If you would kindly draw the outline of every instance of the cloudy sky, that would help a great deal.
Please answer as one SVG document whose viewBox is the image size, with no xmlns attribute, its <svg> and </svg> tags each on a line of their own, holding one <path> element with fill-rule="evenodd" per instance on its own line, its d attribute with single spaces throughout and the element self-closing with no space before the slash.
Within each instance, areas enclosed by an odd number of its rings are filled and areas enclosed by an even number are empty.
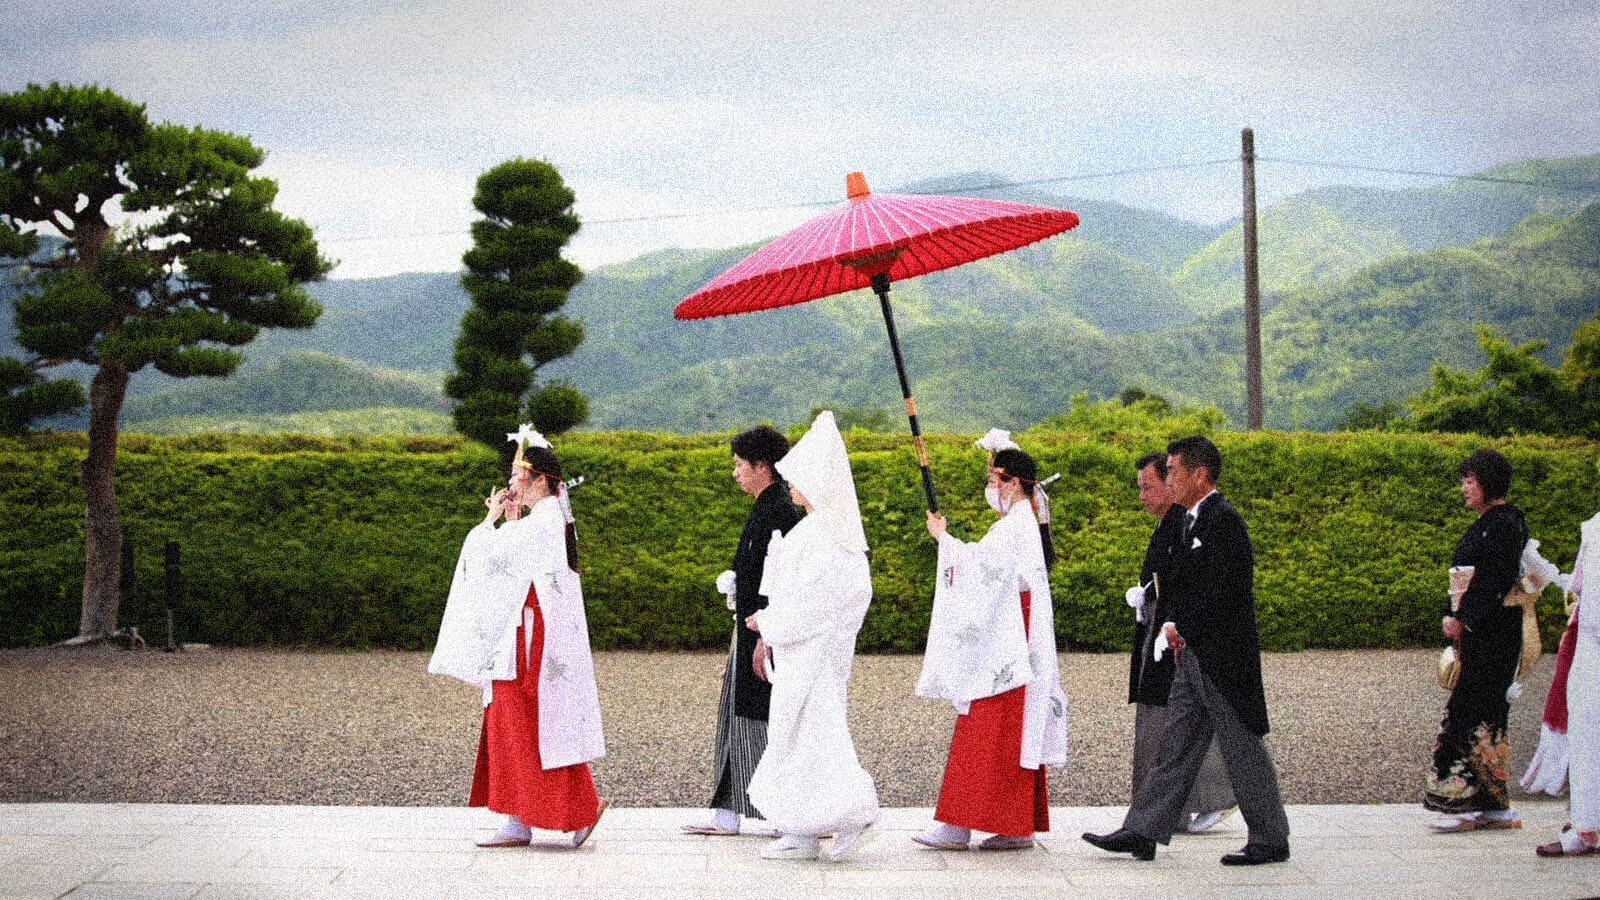
<svg viewBox="0 0 1600 900">
<path fill-rule="evenodd" d="M 576 192 L 585 227 L 568 249 L 580 265 L 600 265 L 666 246 L 724 246 L 771 236 L 817 213 L 812 203 L 842 199 L 846 172 L 863 169 L 876 189 L 975 170 L 1014 180 L 1070 178 L 1054 190 L 1154 208 L 1208 223 L 1238 215 L 1237 163 L 1128 174 L 1132 170 L 1237 158 L 1240 128 L 1253 126 L 1262 156 L 1457 174 L 1519 159 L 1600 154 L 1600 3 L 1595 0 L 1147 0 L 991 0 L 987 2 L 695 0 L 1 0 L 0 92 L 37 82 L 98 83 L 147 105 L 151 118 L 242 133 L 270 152 L 265 171 L 282 185 L 278 208 L 310 222 L 344 278 L 459 268 L 477 175 L 516 155 L 552 161 Z M 1265 162 L 1258 173 L 1264 202 L 1329 182 L 1413 187 L 1438 180 Z"/>
</svg>

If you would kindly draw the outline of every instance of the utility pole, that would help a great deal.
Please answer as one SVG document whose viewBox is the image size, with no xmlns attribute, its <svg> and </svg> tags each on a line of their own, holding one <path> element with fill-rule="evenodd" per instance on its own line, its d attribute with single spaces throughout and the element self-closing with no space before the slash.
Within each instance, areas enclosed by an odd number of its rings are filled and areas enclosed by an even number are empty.
<svg viewBox="0 0 1600 900">
<path fill-rule="evenodd" d="M 1264 411 L 1262 380 L 1257 220 L 1253 130 L 1245 127 L 1242 131 L 1242 162 L 1243 214 L 1242 218 L 1245 316 L 1245 337 L 1247 396 L 1247 428 L 1253 432 L 1263 428 Z"/>
</svg>

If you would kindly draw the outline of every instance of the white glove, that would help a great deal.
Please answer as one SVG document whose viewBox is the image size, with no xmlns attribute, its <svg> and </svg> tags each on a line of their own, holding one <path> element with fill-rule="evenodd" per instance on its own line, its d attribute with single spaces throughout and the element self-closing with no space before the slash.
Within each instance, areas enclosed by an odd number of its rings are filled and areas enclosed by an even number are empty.
<svg viewBox="0 0 1600 900">
<path fill-rule="evenodd" d="M 736 576 L 732 570 L 724 570 L 716 579 L 716 590 L 725 596 L 726 605 L 729 610 L 736 610 L 735 598 L 736 592 Z"/>
<path fill-rule="evenodd" d="M 1153 660 L 1160 662 L 1165 652 L 1170 646 L 1165 627 L 1162 627 L 1153 645 Z"/>
<path fill-rule="evenodd" d="M 1144 619 L 1143 607 L 1146 596 L 1146 587 L 1139 585 L 1128 589 L 1125 595 L 1126 604 L 1136 611 L 1136 620 L 1142 623 Z"/>
</svg>

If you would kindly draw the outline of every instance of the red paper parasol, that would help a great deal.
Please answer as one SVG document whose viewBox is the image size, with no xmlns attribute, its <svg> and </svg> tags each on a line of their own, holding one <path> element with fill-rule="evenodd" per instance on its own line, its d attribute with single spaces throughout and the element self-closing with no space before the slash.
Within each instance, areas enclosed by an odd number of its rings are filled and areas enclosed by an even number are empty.
<svg viewBox="0 0 1600 900">
<path fill-rule="evenodd" d="M 674 316 L 687 320 L 773 309 L 871 286 L 879 298 L 905 402 L 930 510 L 938 511 L 930 469 L 888 299 L 891 282 L 945 269 L 1031 244 L 1078 226 L 1080 217 L 1069 211 L 977 198 L 916 195 L 872 195 L 861 172 L 847 178 L 848 201 L 754 253 L 678 305 Z"/>
</svg>

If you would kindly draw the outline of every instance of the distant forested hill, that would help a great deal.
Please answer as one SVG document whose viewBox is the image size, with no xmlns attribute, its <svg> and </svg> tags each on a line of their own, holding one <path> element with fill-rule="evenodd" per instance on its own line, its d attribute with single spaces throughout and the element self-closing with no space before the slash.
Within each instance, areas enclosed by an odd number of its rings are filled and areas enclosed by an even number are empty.
<svg viewBox="0 0 1600 900">
<path fill-rule="evenodd" d="M 1478 181 L 1417 192 L 1384 192 L 1385 218 L 1347 221 L 1357 203 L 1330 191 L 1288 199 L 1263 215 L 1264 342 L 1269 426 L 1326 430 L 1352 403 L 1399 399 L 1425 386 L 1432 361 L 1477 365 L 1476 323 L 1491 322 L 1518 340 L 1546 338 L 1550 361 L 1558 361 L 1578 323 L 1600 310 L 1594 284 L 1600 245 L 1590 234 L 1599 207 L 1583 205 L 1600 195 L 1600 158 L 1494 169 L 1489 177 L 1551 180 L 1584 185 L 1566 193 Z M 1076 392 L 1108 397 L 1133 384 L 1184 402 L 1221 406 L 1235 422 L 1243 421 L 1242 272 L 1237 227 L 1208 242 L 1170 272 L 1086 238 L 1085 232 L 895 286 L 896 313 L 923 417 L 934 428 L 979 430 L 993 424 L 1024 425 L 1065 409 Z M 674 323 L 669 310 L 680 299 L 754 248 L 723 253 L 675 254 L 597 273 L 572 299 L 590 329 L 590 340 L 559 372 L 595 389 L 594 426 L 701 430 L 724 429 L 764 418 L 795 423 L 817 405 L 897 411 L 898 392 L 875 304 L 866 292 L 783 310 L 704 322 Z M 1467 236 L 1467 247 L 1435 247 L 1445 234 Z"/>
<path fill-rule="evenodd" d="M 1326 187 L 1263 209 L 1261 225 L 1267 420 L 1275 428 L 1328 429 L 1351 403 L 1399 399 L 1421 388 L 1435 359 L 1463 368 L 1478 365 L 1474 325 L 1492 323 L 1516 340 L 1547 339 L 1549 361 L 1558 361 L 1578 323 L 1600 311 L 1599 156 L 1498 166 L 1479 179 L 1406 192 Z M 892 298 L 923 420 L 933 429 L 1021 428 L 1066 409 L 1075 393 L 1109 397 L 1132 385 L 1187 403 L 1218 405 L 1237 423 L 1243 419 L 1240 229 L 1203 226 L 1115 203 L 1069 198 L 1024 188 L 970 191 L 976 195 L 1074 208 L 1084 224 L 1061 238 L 894 286 Z M 549 367 L 551 376 L 569 378 L 594 401 L 590 427 L 689 431 L 725 430 L 756 421 L 801 422 L 817 406 L 899 413 L 898 391 L 876 302 L 867 291 L 771 312 L 692 322 L 672 319 L 675 304 L 756 248 L 752 245 L 721 250 L 668 250 L 595 270 L 571 294 L 566 313 L 583 321 L 588 336 L 576 354 Z M 326 311 L 315 330 L 270 331 L 245 349 L 249 361 L 234 379 L 174 381 L 148 372 L 135 377 L 124 421 L 181 430 L 215 420 L 246 429 L 252 415 L 274 431 L 296 415 L 340 415 L 338 427 L 434 429 L 448 406 L 437 394 L 467 301 L 455 274 L 437 273 L 311 285 Z M 953 193 L 1003 180 L 974 172 L 901 190 Z M 421 419 L 399 424 L 394 409 L 418 409 Z M 12 337 L 7 307 L 0 319 L 0 346 Z"/>
<path fill-rule="evenodd" d="M 427 409 L 439 413 L 449 412 L 449 404 L 440 394 L 438 380 L 394 369 L 384 369 L 314 351 L 296 351 L 227 379 L 184 379 L 168 390 L 129 399 L 123 413 L 129 421 L 197 415 L 240 416 L 361 409 L 386 407 Z"/>
</svg>

